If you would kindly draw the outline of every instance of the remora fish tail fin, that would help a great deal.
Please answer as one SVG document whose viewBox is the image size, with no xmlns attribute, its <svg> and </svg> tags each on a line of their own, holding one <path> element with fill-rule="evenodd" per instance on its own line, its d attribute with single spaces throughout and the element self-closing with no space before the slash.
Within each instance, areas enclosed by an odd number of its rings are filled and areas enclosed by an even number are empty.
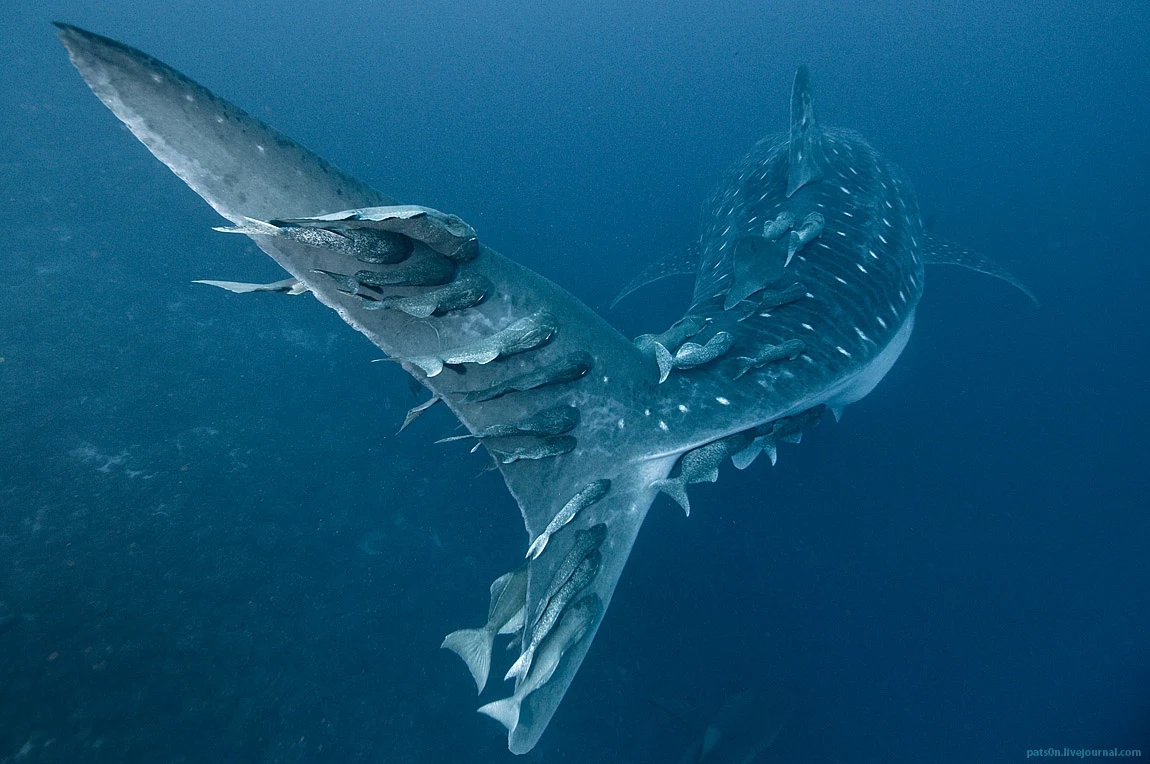
<svg viewBox="0 0 1150 764">
<path fill-rule="evenodd" d="M 627 296 L 641 288 L 664 278 L 676 275 L 694 275 L 698 271 L 700 263 L 700 256 L 697 246 L 691 245 L 680 250 L 672 252 L 647 266 L 626 285 L 615 297 L 610 306 L 611 310 Z"/>
<path fill-rule="evenodd" d="M 1013 286 L 1024 294 L 1039 308 L 1040 304 L 1036 296 L 1025 284 L 1006 269 L 987 256 L 941 238 L 927 234 L 923 248 L 923 256 L 925 264 L 959 266 L 1000 279 Z"/>
<path fill-rule="evenodd" d="M 478 711 L 498 721 L 511 732 L 518 728 L 521 708 L 519 699 L 514 696 L 492 702 L 480 707 Z"/>
<path fill-rule="evenodd" d="M 447 635 L 440 647 L 453 651 L 464 661 L 473 677 L 477 687 L 477 692 L 481 693 L 485 687 L 489 673 L 494 634 L 484 628 L 459 630 Z"/>
<path fill-rule="evenodd" d="M 596 480 L 611 480 L 610 493 L 557 532 L 528 570 L 527 613 L 539 607 L 576 532 L 603 522 L 607 527 L 600 568 L 582 595 L 598 595 L 605 611 L 655 492 L 651 484 L 667 476 L 678 454 L 651 441 L 665 435 L 643 411 L 657 384 L 657 366 L 594 312 L 557 285 L 478 243 L 466 259 L 450 260 L 450 278 L 482 277 L 491 284 L 482 300 L 418 322 L 399 311 L 367 309 L 361 294 L 371 296 L 395 268 L 417 273 L 420 260 L 442 266 L 445 255 L 431 248 L 434 240 L 412 233 L 413 253 L 399 265 L 378 264 L 309 242 L 293 220 L 322 231 L 328 214 L 339 212 L 333 224 L 365 230 L 398 214 L 388 197 L 349 176 L 181 74 L 138 50 L 63 24 L 59 34 L 77 68 L 96 94 L 160 160 L 219 212 L 238 226 L 249 226 L 255 244 L 431 391 L 431 403 L 442 399 L 472 434 L 515 422 L 561 403 L 578 409 L 583 415 L 571 432 L 554 436 L 517 436 L 486 443 L 520 507 L 529 536 L 537 538 L 568 499 Z M 598 614 L 579 643 L 566 652 L 550 680 L 523 700 L 520 716 L 509 735 L 509 749 L 520 754 L 532 749 L 545 729 L 588 650 L 602 616 Z M 430 379 L 411 358 L 429 365 L 428 358 L 445 361 L 443 371 Z M 450 233 L 433 214 L 425 217 L 434 234 Z M 415 285 L 396 287 L 421 296 L 427 291 Z M 504 331 L 517 324 L 525 329 L 511 337 Z M 250 222 L 268 222 L 279 234 Z M 498 334 L 504 337 L 495 349 L 490 342 Z"/>
<path fill-rule="evenodd" d="M 801 187 L 821 178 L 823 173 L 821 162 L 822 157 L 821 134 L 815 119 L 812 93 L 808 68 L 804 65 L 799 67 L 794 78 L 791 97 L 787 187 L 785 196 L 790 197 Z"/>
</svg>

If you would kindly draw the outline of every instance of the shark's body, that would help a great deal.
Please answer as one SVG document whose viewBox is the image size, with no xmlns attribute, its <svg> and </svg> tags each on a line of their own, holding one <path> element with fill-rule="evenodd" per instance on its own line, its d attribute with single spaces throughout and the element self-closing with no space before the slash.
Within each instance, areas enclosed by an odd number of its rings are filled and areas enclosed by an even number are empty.
<svg viewBox="0 0 1150 764">
<path fill-rule="evenodd" d="M 903 176 L 856 135 L 816 124 L 804 70 L 796 81 L 790 134 L 761 142 L 719 189 L 712 201 L 698 248 L 700 258 L 690 315 L 703 329 L 693 340 L 701 344 L 724 331 L 723 352 L 701 364 L 676 366 L 661 384 L 657 362 L 566 291 L 481 244 L 446 264 L 437 238 L 462 221 L 428 210 L 425 231 L 403 229 L 414 243 L 411 263 L 422 257 L 456 279 L 481 279 L 486 286 L 481 302 L 416 320 L 398 310 L 371 309 L 381 291 L 360 275 L 408 265 L 367 265 L 335 249 L 308 243 L 283 220 L 325 226 L 331 220 L 396 218 L 388 209 L 383 214 L 331 215 L 359 208 L 392 208 L 395 203 L 152 57 L 108 39 L 61 24 L 61 36 L 78 70 L 99 97 L 161 161 L 292 275 L 292 293 L 312 292 L 443 400 L 472 434 L 485 433 L 559 405 L 578 409 L 577 424 L 562 434 L 484 440 L 493 453 L 522 456 L 498 466 L 520 507 L 529 536 L 536 540 L 566 503 L 596 481 L 609 481 L 610 490 L 559 528 L 529 566 L 525 613 L 538 613 L 580 531 L 606 524 L 593 581 L 578 593 L 603 603 L 589 627 L 561 651 L 562 659 L 548 681 L 525 698 L 508 746 L 516 754 L 531 750 L 546 727 L 587 651 L 660 482 L 674 474 L 681 456 L 718 441 L 743 445 L 778 421 L 825 405 L 837 409 L 866 395 L 893 364 L 909 338 L 923 285 L 923 231 L 913 194 Z M 492 336 L 531 316 L 554 330 L 520 346 L 488 352 Z M 764 226 L 785 211 L 799 221 L 786 239 L 763 239 Z M 746 360 L 761 357 L 766 344 L 802 349 L 748 371 Z M 774 307 L 770 294 L 800 284 L 802 298 Z M 495 398 L 485 393 L 511 378 L 534 380 Z M 431 287 L 397 285 L 383 294 L 419 296 Z M 752 297 L 727 305 L 735 281 Z M 802 245 L 799 223 L 821 218 Z M 549 373 L 578 357 L 580 373 Z M 453 366 L 451 358 L 479 359 Z M 483 347 L 483 355 L 456 351 Z"/>
</svg>

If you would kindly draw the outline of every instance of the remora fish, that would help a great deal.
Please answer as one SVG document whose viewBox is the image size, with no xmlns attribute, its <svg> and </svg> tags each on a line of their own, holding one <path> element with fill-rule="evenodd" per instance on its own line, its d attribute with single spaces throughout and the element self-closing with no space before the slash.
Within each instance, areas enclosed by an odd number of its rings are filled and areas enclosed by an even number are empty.
<svg viewBox="0 0 1150 764">
<path fill-rule="evenodd" d="M 561 435 L 553 437 L 537 438 L 532 437 L 522 438 L 515 436 L 494 440 L 485 440 L 484 444 L 499 464 L 506 465 L 525 460 L 530 461 L 565 455 L 574 450 L 577 444 L 577 439 L 569 435 Z"/>
<path fill-rule="evenodd" d="M 525 435 L 547 436 L 562 435 L 572 430 L 580 421 L 579 409 L 567 404 L 558 404 L 542 410 L 511 424 L 499 424 L 488 427 L 477 433 L 449 437 L 440 439 L 436 443 L 445 443 L 472 438 L 481 439 Z"/>
<path fill-rule="evenodd" d="M 752 369 L 757 369 L 769 364 L 785 359 L 794 360 L 805 350 L 805 343 L 801 340 L 790 340 L 778 346 L 768 345 L 763 348 L 753 357 L 738 357 L 739 369 L 733 378 L 737 379 Z"/>
<path fill-rule="evenodd" d="M 308 287 L 295 278 L 290 278 L 283 280 L 265 284 L 212 280 L 195 280 L 191 283 L 203 284 L 217 287 L 233 293 L 242 294 L 257 292 L 275 292 L 296 295 L 308 292 Z"/>
<path fill-rule="evenodd" d="M 438 355 L 414 356 L 406 360 L 422 369 L 428 377 L 438 376 L 444 365 L 457 365 L 466 363 L 485 364 L 500 358 L 536 349 L 547 343 L 557 330 L 554 320 L 544 312 L 519 319 L 489 337 Z"/>
<path fill-rule="evenodd" d="M 465 403 L 480 403 L 493 400 L 514 392 L 524 392 L 554 385 L 577 381 L 583 377 L 593 368 L 594 358 L 588 353 L 582 350 L 573 352 L 535 370 L 528 371 L 482 389 L 458 393 Z"/>
<path fill-rule="evenodd" d="M 727 352 L 734 342 L 734 337 L 729 332 L 719 331 L 704 345 L 688 342 L 681 346 L 674 355 L 673 368 L 678 369 L 691 369 L 709 363 Z"/>
<path fill-rule="evenodd" d="M 261 221 L 248 218 L 243 224 L 232 227 L 215 227 L 216 231 L 254 236 L 282 236 L 311 246 L 327 248 L 363 262 L 378 264 L 396 264 L 407 258 L 413 250 L 413 243 L 410 238 L 397 234 L 371 230 L 346 230 L 338 232 L 321 228 L 303 227 L 284 221 Z"/>
<path fill-rule="evenodd" d="M 401 311 L 416 318 L 426 318 L 476 306 L 484 299 L 491 288 L 490 282 L 481 276 L 462 277 L 442 287 L 420 294 L 404 296 L 399 295 L 376 298 L 366 295 L 359 294 L 365 310 L 391 309 Z"/>
<path fill-rule="evenodd" d="M 535 559 L 543 552 L 552 536 L 562 528 L 573 520 L 578 513 L 594 504 L 603 498 L 610 489 L 611 481 L 606 479 L 601 479 L 590 483 L 569 500 L 548 524 L 546 528 L 532 542 L 527 551 L 527 559 Z"/>
<path fill-rule="evenodd" d="M 539 619 L 541 614 L 561 587 L 566 583 L 583 559 L 602 545 L 607 536 L 607 526 L 603 523 L 599 523 L 585 530 L 577 530 L 572 541 L 570 549 L 552 573 L 551 582 L 544 594 L 536 600 L 536 606 L 533 613 L 526 623 L 526 630 L 529 631 Z"/>
<path fill-rule="evenodd" d="M 314 246 L 283 236 L 248 234 L 256 245 L 389 357 L 441 357 L 442 349 L 468 347 L 484 339 L 483 330 L 544 313 L 556 319 L 554 336 L 506 363 L 469 368 L 467 390 L 459 390 L 461 376 L 419 378 L 474 433 L 492 422 L 513 422 L 523 411 L 565 401 L 582 411 L 579 446 L 560 459 L 507 461 L 498 468 L 520 508 L 529 537 L 536 537 L 551 521 L 557 496 L 571 495 L 601 475 L 612 474 L 612 489 L 595 511 L 611 521 L 599 571 L 587 588 L 607 606 L 656 492 L 652 486 L 667 477 L 682 454 L 823 404 L 835 411 L 866 396 L 891 368 L 909 340 L 923 289 L 925 263 L 950 263 L 1013 279 L 990 261 L 926 235 L 909 179 L 854 132 L 821 125 L 815 117 L 809 74 L 802 67 L 793 81 L 789 130 L 758 143 L 718 186 L 707 205 L 693 263 L 696 287 L 684 314 L 703 316 L 714 331 L 732 334 L 737 348 L 760 348 L 800 338 L 806 345 L 802 360 L 785 374 L 735 376 L 737 361 L 726 354 L 694 370 L 652 385 L 650 358 L 567 291 L 472 239 L 458 259 L 435 250 L 429 233 L 402 264 L 378 267 L 401 269 L 427 254 L 442 258 L 445 283 L 463 275 L 483 275 L 494 287 L 482 303 L 446 318 L 434 331 L 396 310 L 366 311 L 356 293 L 363 283 L 349 274 L 350 288 L 323 274 L 348 274 L 348 256 L 330 247 Z M 319 223 L 358 223 L 356 211 L 403 206 L 149 55 L 104 37 L 61 23 L 60 36 L 74 65 L 94 92 L 159 160 L 229 222 L 333 218 Z M 816 210 L 825 219 L 820 237 L 797 252 L 785 272 L 809 294 L 768 316 L 746 315 L 743 300 L 724 310 L 733 281 L 733 259 L 741 238 L 763 235 L 765 223 L 785 213 L 806 222 Z M 594 620 L 584 637 L 569 647 L 548 681 L 522 700 L 525 713 L 507 736 L 510 751 L 523 754 L 535 747 L 576 674 L 601 620 Z M 552 581 L 552 555 L 530 561 L 526 611 L 534 613 Z"/>
<path fill-rule="evenodd" d="M 414 406 L 406 413 L 405 418 L 398 432 L 401 432 L 409 426 L 413 421 L 419 417 L 435 404 L 443 399 L 438 395 L 434 395 L 428 400 Z"/>
<path fill-rule="evenodd" d="M 441 255 L 425 250 L 417 253 L 397 264 L 388 266 L 388 270 L 358 270 L 352 278 L 361 285 L 378 287 L 387 286 L 437 286 L 445 284 L 452 280 L 456 272 L 455 262 Z"/>
<path fill-rule="evenodd" d="M 599 549 L 593 549 L 587 556 L 583 558 L 567 580 L 555 593 L 538 619 L 531 628 L 530 638 L 520 656 L 507 673 L 505 679 L 516 678 L 517 683 L 522 681 L 529 671 L 537 648 L 552 631 L 566 607 L 585 589 L 591 584 L 599 570 L 602 558 Z"/>
<path fill-rule="evenodd" d="M 635 338 L 634 345 L 645 352 L 652 349 L 657 344 L 673 354 L 683 343 L 700 332 L 708 324 L 708 319 L 703 316 L 694 316 L 688 315 L 674 323 L 670 328 L 657 335 L 649 334 L 641 335 Z"/>
<path fill-rule="evenodd" d="M 687 484 L 703 482 L 716 482 L 718 478 L 718 468 L 727 457 L 744 449 L 752 440 L 752 436 L 743 431 L 700 447 L 684 454 L 679 464 L 679 474 L 675 477 L 657 480 L 651 486 L 666 494 L 680 505 L 686 515 L 690 516 L 690 506 L 686 491 Z"/>
<path fill-rule="evenodd" d="M 643 352 L 652 355 L 656 360 L 659 370 L 659 383 L 664 382 L 675 365 L 677 353 L 687 340 L 699 333 L 710 320 L 700 315 L 688 315 L 676 322 L 661 334 L 655 335 L 649 334 L 641 335 L 634 340 L 635 346 Z"/>
<path fill-rule="evenodd" d="M 501 723 L 510 731 L 518 727 L 523 700 L 538 689 L 552 678 L 560 662 L 574 644 L 583 638 L 592 624 L 602 614 L 602 604 L 598 597 L 592 594 L 576 602 L 564 613 L 560 622 L 545 641 L 540 649 L 529 674 L 516 688 L 511 697 L 484 705 L 478 711 L 492 717 Z"/>
<path fill-rule="evenodd" d="M 490 585 L 490 602 L 486 624 L 478 629 L 466 629 L 453 632 L 444 639 L 441 648 L 451 649 L 463 659 L 476 682 L 477 692 L 482 693 L 489 674 L 492 647 L 495 635 L 516 632 L 523 624 L 528 575 L 527 565 L 523 565 L 515 571 L 502 575 Z"/>
<path fill-rule="evenodd" d="M 436 252 L 453 260 L 468 261 L 477 256 L 479 250 L 477 235 L 473 228 L 457 216 L 417 205 L 386 205 L 375 207 L 340 211 L 320 216 L 272 221 L 273 224 L 286 224 L 350 234 L 395 234 L 422 242 Z"/>
<path fill-rule="evenodd" d="M 788 241 L 787 257 L 784 266 L 789 265 L 792 259 L 799 250 L 815 238 L 819 236 L 824 228 L 825 222 L 824 216 L 817 212 L 811 212 L 804 219 L 799 227 L 791 232 Z"/>
<path fill-rule="evenodd" d="M 756 428 L 756 436 L 743 450 L 732 453 L 731 458 L 735 467 L 741 470 L 749 466 L 761 452 L 767 453 L 772 465 L 777 463 L 777 446 L 778 442 L 799 443 L 804 429 L 818 422 L 827 408 L 824 404 L 799 413 Z"/>
</svg>

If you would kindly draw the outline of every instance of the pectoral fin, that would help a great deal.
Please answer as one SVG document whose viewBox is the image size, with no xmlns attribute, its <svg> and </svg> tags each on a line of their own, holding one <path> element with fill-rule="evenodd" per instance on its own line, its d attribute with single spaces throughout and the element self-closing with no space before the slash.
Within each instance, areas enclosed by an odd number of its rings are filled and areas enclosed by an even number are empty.
<svg viewBox="0 0 1150 764">
<path fill-rule="evenodd" d="M 1040 306 L 1039 300 L 1028 287 L 1003 267 L 988 257 L 958 244 L 927 234 L 923 249 L 923 259 L 926 264 L 959 266 L 1000 279 L 1012 285 L 1032 300 L 1036 307 Z"/>
<path fill-rule="evenodd" d="M 690 246 L 669 254 L 649 265 L 629 282 L 616 296 L 611 303 L 612 310 L 624 298 L 633 292 L 649 284 L 667 277 L 677 275 L 693 275 L 699 270 L 700 256 L 696 247 Z"/>
</svg>

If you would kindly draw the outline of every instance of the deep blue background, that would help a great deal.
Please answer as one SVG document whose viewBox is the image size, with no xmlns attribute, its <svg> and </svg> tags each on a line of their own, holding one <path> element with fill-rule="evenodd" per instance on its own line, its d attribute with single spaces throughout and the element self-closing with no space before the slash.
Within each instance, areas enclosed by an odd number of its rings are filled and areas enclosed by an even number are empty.
<svg viewBox="0 0 1150 764">
<path fill-rule="evenodd" d="M 393 435 L 413 399 L 400 373 L 315 300 L 271 295 L 233 296 L 188 284 L 193 278 L 280 279 L 275 266 L 246 242 L 210 231 L 220 220 L 125 131 L 74 73 L 48 22 L 58 17 L 149 51 L 397 198 L 461 214 L 493 245 L 605 311 L 615 289 L 646 263 L 696 237 L 700 200 L 755 139 L 785 127 L 789 81 L 798 62 L 812 66 L 821 120 L 857 129 L 911 175 L 933 230 L 991 254 L 1027 280 L 1044 302 L 1039 311 L 998 281 L 932 268 L 914 336 L 903 358 L 874 394 L 766 464 L 693 489 L 690 520 L 661 499 L 649 518 L 600 634 L 553 725 L 527 762 L 673 762 L 691 736 L 650 700 L 703 721 L 745 684 L 793 698 L 794 712 L 767 761 L 841 762 L 1022 761 L 1031 747 L 1150 747 L 1150 521 L 1147 498 L 1150 253 L 1145 232 L 1150 204 L 1150 4 L 1136 0 L 1005 2 L 566 3 L 559 11 L 534 2 L 197 4 L 194 10 L 140 2 L 7 2 L 0 45 L 0 192 L 6 215 L 0 256 L 0 597 L 21 619 L 0 641 L 0 762 L 315 761 L 509 761 L 499 725 L 475 714 L 470 678 L 438 644 L 444 633 L 482 618 L 487 583 L 514 562 L 525 542 L 515 505 L 481 459 L 429 444 L 455 426 L 440 411 Z M 680 313 L 687 283 L 640 292 L 610 316 L 629 333 L 661 328 Z"/>
</svg>

